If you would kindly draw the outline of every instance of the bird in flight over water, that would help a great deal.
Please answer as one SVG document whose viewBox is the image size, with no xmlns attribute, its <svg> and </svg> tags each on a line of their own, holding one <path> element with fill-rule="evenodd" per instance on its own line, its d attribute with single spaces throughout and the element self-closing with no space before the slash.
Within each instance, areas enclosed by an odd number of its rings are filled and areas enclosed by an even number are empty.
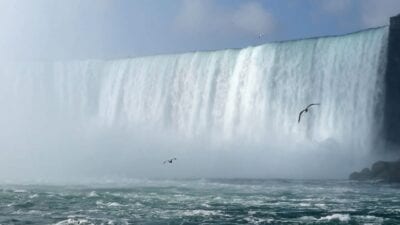
<svg viewBox="0 0 400 225">
<path fill-rule="evenodd" d="M 163 163 L 163 164 L 170 163 L 171 163 L 175 160 L 177 160 L 177 158 L 170 158 L 172 159 L 165 160 Z"/>
<path fill-rule="evenodd" d="M 310 107 L 316 105 L 320 105 L 320 103 L 313 103 L 309 105 L 299 113 L 298 122 L 299 123 L 300 123 L 301 117 L 304 112 L 306 112 L 307 113 Z"/>
</svg>

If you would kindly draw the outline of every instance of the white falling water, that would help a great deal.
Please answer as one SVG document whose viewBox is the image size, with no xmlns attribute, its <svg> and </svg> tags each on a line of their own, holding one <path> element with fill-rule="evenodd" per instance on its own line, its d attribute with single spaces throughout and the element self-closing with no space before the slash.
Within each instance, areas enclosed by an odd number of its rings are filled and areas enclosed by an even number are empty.
<svg viewBox="0 0 400 225">
<path fill-rule="evenodd" d="M 189 140 L 199 138 L 208 138 L 211 142 L 239 140 L 240 141 L 261 142 L 266 139 L 270 140 L 323 141 L 329 139 L 342 143 L 360 146 L 368 146 L 378 135 L 381 119 L 380 106 L 383 90 L 383 72 L 388 28 L 378 28 L 348 35 L 267 44 L 243 49 L 156 56 L 121 60 L 43 63 L 3 63 L 0 69 L 1 86 L 4 93 L 19 97 L 20 106 L 27 116 L 31 112 L 38 112 L 44 117 L 71 118 L 89 130 L 96 128 L 124 128 L 143 129 L 150 132 L 167 133 Z M 301 123 L 297 122 L 299 111 L 310 103 L 322 103 L 304 116 Z M 3 104 L 10 108 L 16 108 L 3 96 Z"/>
</svg>

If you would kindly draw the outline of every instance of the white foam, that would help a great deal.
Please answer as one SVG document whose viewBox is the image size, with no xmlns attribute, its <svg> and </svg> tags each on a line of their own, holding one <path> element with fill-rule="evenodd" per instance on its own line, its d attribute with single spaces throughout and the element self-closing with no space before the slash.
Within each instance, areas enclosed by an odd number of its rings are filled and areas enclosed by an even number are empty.
<svg viewBox="0 0 400 225">
<path fill-rule="evenodd" d="M 348 222 L 350 219 L 350 215 L 348 214 L 331 214 L 333 215 L 329 215 L 325 217 L 321 217 L 320 220 L 326 220 L 330 221 L 334 220 L 338 220 L 342 222 Z"/>
<path fill-rule="evenodd" d="M 99 196 L 95 191 L 91 191 L 88 195 L 88 197 L 99 197 Z"/>
<path fill-rule="evenodd" d="M 304 207 L 308 207 L 312 205 L 309 203 L 300 203 L 299 206 Z"/>
<path fill-rule="evenodd" d="M 182 214 L 186 216 L 212 216 L 223 215 L 220 211 L 212 210 L 187 210 L 182 213 Z"/>
<path fill-rule="evenodd" d="M 271 218 L 265 219 L 253 217 L 245 217 L 244 220 L 245 220 L 251 224 L 258 224 L 271 223 L 275 220 Z"/>
<path fill-rule="evenodd" d="M 315 217 L 311 216 L 303 216 L 298 219 L 305 221 L 310 221 L 317 220 Z"/>
<path fill-rule="evenodd" d="M 113 207 L 117 207 L 126 206 L 117 202 L 111 202 L 103 203 L 105 202 L 98 200 L 100 201 L 96 201 L 96 205 L 100 206 Z"/>
<path fill-rule="evenodd" d="M 90 223 L 88 220 L 84 219 L 68 218 L 70 219 L 59 221 L 61 222 L 56 223 L 56 225 L 79 225 L 77 224 L 82 225 L 94 225 L 94 223 Z"/>
<path fill-rule="evenodd" d="M 32 194 L 34 195 L 30 195 L 29 198 L 31 199 L 39 197 L 39 195 L 37 194 Z"/>
</svg>

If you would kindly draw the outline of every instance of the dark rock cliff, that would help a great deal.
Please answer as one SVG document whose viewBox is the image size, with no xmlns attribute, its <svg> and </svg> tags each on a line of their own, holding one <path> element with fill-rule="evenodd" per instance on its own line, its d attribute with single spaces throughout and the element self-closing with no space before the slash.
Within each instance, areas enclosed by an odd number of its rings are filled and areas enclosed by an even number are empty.
<svg viewBox="0 0 400 225">
<path fill-rule="evenodd" d="M 384 126 L 385 138 L 388 144 L 400 145 L 400 14 L 390 19 L 390 23 L 387 54 L 387 59 L 385 81 L 385 103 L 384 122 Z"/>
<path fill-rule="evenodd" d="M 390 162 L 388 161 L 379 161 L 373 164 L 371 168 L 372 169 L 366 168 L 364 169 L 360 172 L 353 172 L 349 177 L 349 179 L 354 180 L 375 180 L 389 182 L 400 182 L 400 159 L 397 161 Z"/>
</svg>

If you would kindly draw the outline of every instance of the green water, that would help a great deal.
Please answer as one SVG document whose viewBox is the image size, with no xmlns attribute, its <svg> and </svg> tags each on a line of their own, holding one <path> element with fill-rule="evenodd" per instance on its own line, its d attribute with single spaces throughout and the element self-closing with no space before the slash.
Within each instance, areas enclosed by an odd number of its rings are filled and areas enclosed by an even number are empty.
<svg viewBox="0 0 400 225">
<path fill-rule="evenodd" d="M 136 180 L 120 183 L 109 183 L 72 186 L 14 185 L 2 185 L 0 191 L 0 224 L 370 224 L 400 224 L 400 186 L 392 184 L 361 183 L 346 181 L 298 180 L 251 180 L 247 179 L 225 180 Z"/>
</svg>

